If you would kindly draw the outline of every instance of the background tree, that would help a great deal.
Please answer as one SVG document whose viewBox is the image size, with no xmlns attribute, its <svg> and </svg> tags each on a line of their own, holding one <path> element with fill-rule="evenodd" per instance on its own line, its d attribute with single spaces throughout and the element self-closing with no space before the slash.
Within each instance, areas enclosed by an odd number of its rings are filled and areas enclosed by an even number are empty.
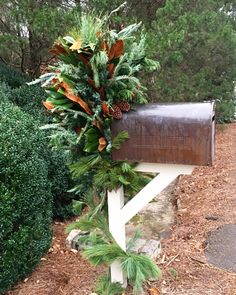
<svg viewBox="0 0 236 295">
<path fill-rule="evenodd" d="M 73 20 L 72 15 L 76 6 L 74 1 L 62 1 L 48 0 L 44 1 L 40 0 L 8 0 L 10 1 L 0 0 L 0 56 L 1 60 L 18 68 L 20 68 L 23 72 L 27 71 L 30 75 L 32 77 L 38 76 L 41 64 L 49 58 L 48 49 L 57 37 L 67 31 L 72 26 Z"/>
<path fill-rule="evenodd" d="M 232 25 L 232 18 L 224 11 L 223 1 L 214 1 L 210 0 L 202 2 L 200 1 L 182 0 L 178 1 L 172 0 L 167 0 L 165 6 L 157 11 L 156 19 L 149 31 L 149 38 L 150 50 L 161 65 L 161 70 L 153 85 L 152 99 L 156 101 L 200 101 L 214 99 L 219 100 L 218 109 L 222 111 L 218 119 L 226 121 L 230 121 L 234 116 L 233 93 L 234 86 L 233 82 L 236 76 L 236 37 L 234 29 Z"/>
</svg>

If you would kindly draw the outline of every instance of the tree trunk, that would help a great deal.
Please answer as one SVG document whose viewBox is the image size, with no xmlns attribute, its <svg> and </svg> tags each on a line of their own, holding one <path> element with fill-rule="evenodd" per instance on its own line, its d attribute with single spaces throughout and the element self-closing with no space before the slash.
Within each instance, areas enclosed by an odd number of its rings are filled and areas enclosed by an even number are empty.
<svg viewBox="0 0 236 295">
<path fill-rule="evenodd" d="M 42 62 L 41 53 L 41 45 L 39 40 L 41 39 L 37 38 L 37 34 L 36 34 L 29 29 L 29 69 L 28 67 L 29 74 L 31 77 L 32 78 L 39 76 L 40 72 L 40 67 Z"/>
</svg>

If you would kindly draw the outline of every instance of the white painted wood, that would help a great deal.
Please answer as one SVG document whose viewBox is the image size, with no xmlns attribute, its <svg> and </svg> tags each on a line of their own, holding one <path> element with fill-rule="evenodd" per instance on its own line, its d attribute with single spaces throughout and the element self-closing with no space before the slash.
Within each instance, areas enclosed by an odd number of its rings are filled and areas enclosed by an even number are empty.
<svg viewBox="0 0 236 295">
<path fill-rule="evenodd" d="M 154 198 L 169 184 L 179 175 L 175 172 L 164 173 L 162 172 L 153 179 L 134 197 L 122 208 L 121 213 L 121 217 L 120 221 L 123 225 L 125 224 L 131 219 L 145 206 Z"/>
<path fill-rule="evenodd" d="M 154 163 L 150 163 L 142 162 L 144 163 L 140 163 L 136 166 L 135 170 L 141 172 L 154 173 L 158 173 L 166 171 L 178 171 L 179 175 L 182 174 L 191 174 L 195 166 L 191 165 L 176 164 L 172 164 Z"/>
<path fill-rule="evenodd" d="M 111 191 L 108 191 L 108 213 L 109 225 L 109 229 L 113 237 L 119 246 L 125 251 L 126 249 L 125 225 L 123 225 L 122 226 L 120 212 L 121 214 L 121 209 L 124 205 L 124 194 L 123 187 L 120 187 L 119 189 Z M 111 264 L 110 270 L 111 274 L 111 281 L 114 282 L 118 282 L 125 288 L 127 285 L 127 279 L 123 271 L 122 270 L 121 265 L 119 261 L 116 261 Z"/>
<path fill-rule="evenodd" d="M 112 191 L 108 191 L 108 209 L 109 229 L 112 235 L 119 246 L 125 251 L 126 249 L 125 224 L 133 217 L 146 205 L 154 198 L 175 179 L 178 175 L 185 174 L 190 174 L 195 166 L 185 165 L 176 165 L 152 163 L 141 163 L 136 166 L 136 171 L 154 173 L 159 173 L 156 177 L 149 182 L 140 192 L 125 205 L 124 204 L 124 194 L 123 187 Z M 127 285 L 127 280 L 126 276 L 122 270 L 121 265 L 119 261 L 115 261 L 111 266 L 110 270 L 111 272 L 111 281 L 121 283 L 125 288 Z"/>
<path fill-rule="evenodd" d="M 131 219 L 145 206 L 154 198 L 174 180 L 178 175 L 183 174 L 191 174 L 193 167 L 191 166 L 189 167 L 185 165 L 153 164 L 147 163 L 143 163 L 138 166 L 136 171 L 151 172 L 159 172 L 159 174 L 153 179 L 134 197 L 121 209 L 121 218 L 120 222 L 124 225 Z"/>
</svg>

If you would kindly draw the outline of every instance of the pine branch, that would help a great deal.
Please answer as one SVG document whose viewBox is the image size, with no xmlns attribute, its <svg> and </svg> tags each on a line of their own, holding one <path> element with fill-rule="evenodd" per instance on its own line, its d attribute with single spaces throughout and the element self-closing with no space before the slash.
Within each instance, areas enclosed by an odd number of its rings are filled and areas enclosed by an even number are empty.
<svg viewBox="0 0 236 295">
<path fill-rule="evenodd" d="M 124 255 L 125 252 L 116 244 L 108 244 L 104 245 L 95 245 L 91 247 L 89 247 L 83 251 L 83 256 L 89 260 L 93 265 L 97 266 L 105 263 L 109 265 L 113 262 L 118 258 Z"/>
<path fill-rule="evenodd" d="M 112 283 L 110 279 L 110 276 L 105 275 L 105 276 L 100 277 L 97 283 L 95 291 L 100 295 L 118 295 L 122 293 L 122 295 L 124 290 L 122 287 L 119 283 Z"/>
<path fill-rule="evenodd" d="M 128 132 L 126 131 L 121 131 L 121 133 L 120 131 L 112 141 L 112 148 L 114 149 L 118 149 L 116 150 L 120 149 L 121 145 L 125 140 L 129 138 Z"/>
<path fill-rule="evenodd" d="M 91 154 L 91 155 L 84 157 L 80 158 L 77 162 L 71 165 L 70 164 L 70 169 L 74 178 L 79 178 L 84 174 L 95 167 L 102 159 L 100 155 L 98 154 Z"/>
<path fill-rule="evenodd" d="M 160 269 L 157 266 L 150 258 L 144 255 L 137 254 L 131 253 L 125 253 L 127 254 L 122 257 L 120 257 L 121 265 L 123 270 L 127 275 L 128 278 L 133 285 L 134 289 L 134 292 L 138 294 L 143 291 L 142 290 L 142 286 L 143 282 L 149 279 L 156 279 L 160 277 L 161 273 Z"/>
</svg>

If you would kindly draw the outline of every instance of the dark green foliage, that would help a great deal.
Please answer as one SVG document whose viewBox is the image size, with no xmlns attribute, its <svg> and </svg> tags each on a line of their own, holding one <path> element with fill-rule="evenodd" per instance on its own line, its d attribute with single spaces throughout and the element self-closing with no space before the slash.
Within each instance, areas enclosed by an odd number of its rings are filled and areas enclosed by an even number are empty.
<svg viewBox="0 0 236 295">
<path fill-rule="evenodd" d="M 161 72 L 157 75 L 153 90 L 152 99 L 156 101 L 201 101 L 214 99 L 218 101 L 217 114 L 217 120 L 230 122 L 233 118 L 232 106 L 234 85 L 233 84 L 236 74 L 236 36 L 229 16 L 224 12 L 220 10 L 222 3 L 210 0 L 206 1 L 197 1 L 183 0 L 179 1 L 171 0 L 167 0 L 165 6 L 157 11 L 156 19 L 149 34 L 149 38 L 150 49 L 154 56 L 160 61 L 161 67 Z"/>
<path fill-rule="evenodd" d="M 10 100 L 9 99 L 11 95 L 10 96 L 11 92 L 11 88 L 5 83 L 0 81 L 0 96 L 2 103 L 4 100 L 5 102 Z"/>
<path fill-rule="evenodd" d="M 230 123 L 235 117 L 236 104 L 236 100 L 225 100 L 221 99 L 223 100 L 218 101 L 216 105 L 217 120 L 220 123 Z"/>
<path fill-rule="evenodd" d="M 13 88 L 16 88 L 22 85 L 28 81 L 30 80 L 28 76 L 20 71 L 10 67 L 5 64 L 1 62 L 0 63 L 0 81 L 3 82 L 4 82 Z"/>
<path fill-rule="evenodd" d="M 121 294 L 125 291 L 124 290 L 119 283 L 112 283 L 110 279 L 110 277 L 105 275 L 100 278 L 96 285 L 96 292 L 100 295 L 116 295 Z"/>
<path fill-rule="evenodd" d="M 58 218 L 62 220 L 66 219 L 74 215 L 73 212 L 72 199 L 76 197 L 71 193 L 66 192 L 73 186 L 73 184 L 69 170 L 66 165 L 66 160 L 63 154 L 52 150 L 48 147 L 48 153 L 46 158 L 47 160 L 49 173 L 48 178 L 51 183 L 51 189 L 53 197 L 53 214 L 54 218 Z M 80 196 L 77 197 L 80 198 Z M 44 142 L 45 144 L 45 139 Z"/>
<path fill-rule="evenodd" d="M 0 0 L 0 58 L 10 64 L 15 65 L 25 72 L 28 72 L 31 77 L 39 74 L 41 64 L 49 59 L 49 54 L 48 49 L 59 35 L 69 30 L 73 24 L 74 1 L 63 1 L 47 0 L 43 1 L 31 0 L 22 0 L 18 2 L 10 0 Z"/>
<path fill-rule="evenodd" d="M 119 161 L 111 161 L 110 158 L 104 159 L 98 154 L 94 154 L 86 157 L 82 157 L 76 162 L 70 166 L 70 168 L 74 181 L 78 180 L 81 184 L 81 177 L 86 173 L 90 172 L 91 181 L 94 186 L 97 189 L 102 191 L 105 186 L 109 190 L 117 189 L 121 186 L 124 186 L 126 194 L 126 197 L 132 197 L 148 183 L 151 179 L 151 175 L 144 175 L 135 171 L 134 168 L 137 164 L 131 164 Z M 80 184 L 74 188 L 76 188 L 80 189 Z"/>
<path fill-rule="evenodd" d="M 62 152 L 59 153 L 52 150 L 49 144 L 48 145 L 49 140 L 45 140 L 45 136 L 49 136 L 49 132 L 43 132 L 42 143 L 45 147 L 45 155 L 45 160 L 47 161 L 49 173 L 48 174 L 48 180 L 50 181 L 51 185 L 52 194 L 54 198 L 53 207 L 53 212 L 54 218 L 65 219 L 73 215 L 72 210 L 72 194 L 66 193 L 73 185 L 71 180 L 69 171 L 66 165 L 66 159 Z M 43 125 L 52 121 L 51 115 L 47 113 L 44 109 L 42 105 L 42 101 L 46 96 L 45 92 L 40 86 L 36 85 L 29 86 L 25 84 L 18 88 L 11 91 L 9 98 L 12 102 L 18 106 L 26 113 L 30 114 L 34 120 L 35 124 L 38 128 Z"/>
<path fill-rule="evenodd" d="M 4 292 L 19 279 L 30 273 L 39 262 L 42 255 L 48 248 L 50 244 L 52 234 L 50 226 L 52 219 L 52 204 L 51 185 L 48 179 L 48 165 L 45 159 L 46 153 L 42 135 L 34 121 L 29 115 L 23 113 L 19 108 L 8 102 L 4 102 L 1 96 L 0 105 L 1 109 L 0 122 L 0 293 Z"/>
<path fill-rule="evenodd" d="M 10 100 L 15 104 L 20 107 L 23 111 L 29 114 L 34 117 L 35 120 L 39 122 L 39 126 L 48 123 L 50 120 L 50 116 L 45 112 L 43 107 L 42 105 L 42 101 L 46 96 L 45 92 L 39 85 L 35 85 L 29 86 L 25 83 L 21 87 L 12 90 Z"/>
</svg>

